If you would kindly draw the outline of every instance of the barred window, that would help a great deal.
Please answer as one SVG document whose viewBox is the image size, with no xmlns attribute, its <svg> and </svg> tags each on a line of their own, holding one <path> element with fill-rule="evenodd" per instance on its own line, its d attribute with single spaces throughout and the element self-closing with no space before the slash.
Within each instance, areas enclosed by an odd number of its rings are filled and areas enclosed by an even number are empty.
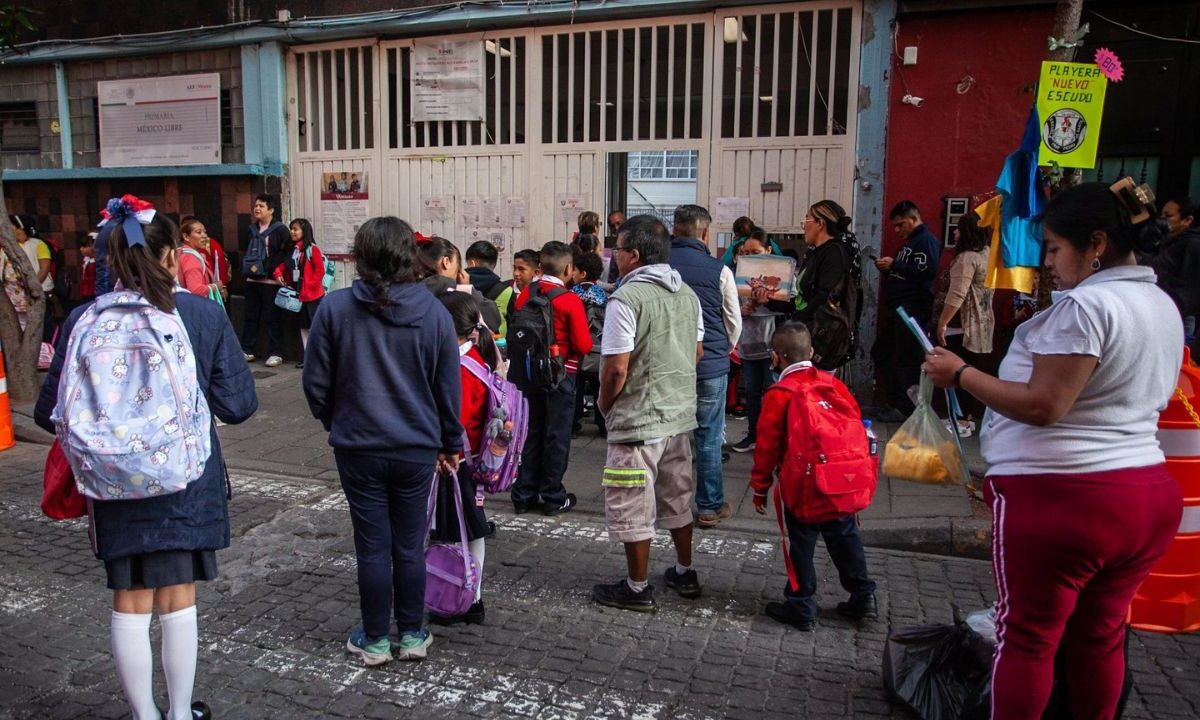
<svg viewBox="0 0 1200 720">
<path fill-rule="evenodd" d="M 632 152 L 628 154 L 628 180 L 697 180 L 698 151 L 690 150 L 669 150 L 667 151 L 650 151 Z"/>
</svg>

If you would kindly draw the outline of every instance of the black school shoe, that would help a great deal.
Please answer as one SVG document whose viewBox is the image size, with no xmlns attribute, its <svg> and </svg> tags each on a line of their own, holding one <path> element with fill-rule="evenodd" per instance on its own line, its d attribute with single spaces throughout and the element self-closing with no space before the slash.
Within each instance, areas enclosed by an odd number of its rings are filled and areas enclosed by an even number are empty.
<svg viewBox="0 0 1200 720">
<path fill-rule="evenodd" d="M 838 603 L 836 607 L 837 613 L 849 619 L 857 621 L 867 618 L 875 618 L 878 614 L 876 596 L 872 594 L 865 599 L 856 601 L 852 598 L 847 601 Z"/>
<path fill-rule="evenodd" d="M 593 586 L 592 593 L 592 600 L 600 605 L 638 612 L 656 612 L 657 606 L 654 600 L 652 586 L 648 586 L 640 592 L 634 592 L 624 578 L 612 584 L 598 584 Z"/>
<path fill-rule="evenodd" d="M 205 703 L 197 701 L 192 703 L 191 708 L 191 716 L 192 720 L 211 720 L 212 716 L 210 709 Z M 160 720 L 165 720 L 166 714 L 159 710 Z"/>
<path fill-rule="evenodd" d="M 667 568 L 664 574 L 664 580 L 667 587 L 675 591 L 679 596 L 690 599 L 699 597 L 702 591 L 698 579 L 698 575 L 694 569 L 690 569 L 683 574 L 679 574 L 674 566 Z"/>
<path fill-rule="evenodd" d="M 574 494 L 568 493 L 564 502 L 560 505 L 543 505 L 542 511 L 545 516 L 554 516 L 571 511 L 577 505 L 577 499 Z"/>
<path fill-rule="evenodd" d="M 520 515 L 529 512 L 533 509 L 534 505 L 527 503 L 523 503 L 514 501 L 513 506 L 515 514 Z"/>
<path fill-rule="evenodd" d="M 464 613 L 449 616 L 432 613 L 429 614 L 429 621 L 434 624 L 446 626 L 461 624 L 483 624 L 485 617 L 485 608 L 482 601 L 477 601 Z"/>
<path fill-rule="evenodd" d="M 783 602 L 770 602 L 765 607 L 765 615 L 783 624 L 788 625 L 802 632 L 811 632 L 815 631 L 817 623 L 814 618 L 804 618 L 791 604 Z"/>
</svg>

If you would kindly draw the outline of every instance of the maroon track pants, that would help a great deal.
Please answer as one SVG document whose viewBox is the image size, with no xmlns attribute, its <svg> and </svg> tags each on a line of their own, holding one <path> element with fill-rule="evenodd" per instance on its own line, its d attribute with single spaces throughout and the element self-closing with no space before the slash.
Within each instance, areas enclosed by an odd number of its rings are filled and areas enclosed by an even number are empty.
<svg viewBox="0 0 1200 720">
<path fill-rule="evenodd" d="M 1114 714 L 1124 677 L 1123 627 L 1132 598 L 1156 561 L 1166 552 L 1176 534 L 1182 514 L 1182 490 L 1162 465 L 1094 473 L 987 477 L 985 494 L 993 509 L 993 564 L 998 596 L 997 609 L 998 644 L 993 667 L 992 720 L 1027 720 L 1041 717 L 1051 692 L 1055 655 L 1061 643 L 1066 657 L 1067 680 L 1073 717 L 1079 720 L 1109 720 Z"/>
</svg>

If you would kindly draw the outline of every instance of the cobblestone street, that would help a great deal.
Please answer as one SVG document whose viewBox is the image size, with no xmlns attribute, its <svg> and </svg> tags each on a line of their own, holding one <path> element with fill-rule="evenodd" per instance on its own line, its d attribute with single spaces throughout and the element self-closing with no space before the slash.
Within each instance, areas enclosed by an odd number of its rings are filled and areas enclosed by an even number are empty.
<svg viewBox="0 0 1200 720">
<path fill-rule="evenodd" d="M 696 601 L 685 601 L 659 588 L 660 612 L 650 616 L 598 608 L 587 600 L 592 583 L 621 576 L 624 564 L 618 547 L 608 541 L 597 517 L 541 518 L 497 516 L 501 529 L 488 548 L 484 590 L 489 615 L 485 625 L 435 630 L 430 659 L 420 664 L 393 663 L 370 671 L 350 659 L 342 648 L 346 633 L 358 622 L 355 565 L 346 507 L 340 491 L 329 481 L 234 473 L 233 545 L 220 554 L 221 580 L 200 587 L 201 645 L 196 697 L 211 703 L 216 718 L 427 717 L 641 718 L 777 718 L 909 717 L 886 701 L 879 674 L 887 628 L 948 620 L 952 601 L 965 608 L 981 607 L 993 598 L 987 562 L 869 549 L 869 562 L 880 584 L 881 617 L 857 627 L 826 613 L 815 635 L 784 628 L 759 613 L 763 604 L 778 595 L 784 582 L 777 544 L 768 534 L 722 529 L 700 535 L 696 561 L 706 592 Z M 24 444 L 3 454 L 3 558 L 0 562 L 0 706 L 9 718 L 116 718 L 128 716 L 108 653 L 109 598 L 100 564 L 90 554 L 84 521 L 52 522 L 42 517 L 37 506 L 44 446 Z M 1200 710 L 1200 638 L 1137 634 L 1133 648 L 1136 689 L 1127 718 L 1194 718 Z M 822 607 L 830 608 L 841 597 L 832 568 L 819 551 Z M 672 557 L 665 537 L 658 538 L 652 565 L 659 574 Z M 161 678 L 156 696 L 166 701 Z"/>
</svg>

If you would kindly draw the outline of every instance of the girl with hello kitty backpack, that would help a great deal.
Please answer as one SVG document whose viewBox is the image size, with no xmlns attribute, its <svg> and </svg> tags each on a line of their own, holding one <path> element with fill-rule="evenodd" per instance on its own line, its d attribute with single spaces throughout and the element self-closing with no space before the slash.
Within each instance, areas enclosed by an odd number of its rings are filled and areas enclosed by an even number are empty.
<svg viewBox="0 0 1200 720">
<path fill-rule="evenodd" d="M 246 420 L 257 408 L 254 383 L 226 315 L 220 305 L 182 290 L 175 281 L 179 254 L 175 224 L 138 198 L 127 195 L 109 200 L 98 239 L 106 241 L 111 269 L 120 282 L 116 289 L 70 314 L 34 411 L 38 425 L 57 434 L 80 491 L 88 499 L 94 552 L 105 564 L 108 588 L 114 591 L 111 624 L 112 651 L 117 673 L 135 720 L 194 720 L 212 717 L 207 705 L 192 700 L 197 654 L 196 582 L 217 576 L 215 550 L 229 546 L 228 485 L 212 416 L 232 425 Z M 169 711 L 160 714 L 153 695 L 153 661 L 149 629 L 154 609 L 158 609 L 162 635 L 161 659 L 169 698 Z"/>
</svg>

